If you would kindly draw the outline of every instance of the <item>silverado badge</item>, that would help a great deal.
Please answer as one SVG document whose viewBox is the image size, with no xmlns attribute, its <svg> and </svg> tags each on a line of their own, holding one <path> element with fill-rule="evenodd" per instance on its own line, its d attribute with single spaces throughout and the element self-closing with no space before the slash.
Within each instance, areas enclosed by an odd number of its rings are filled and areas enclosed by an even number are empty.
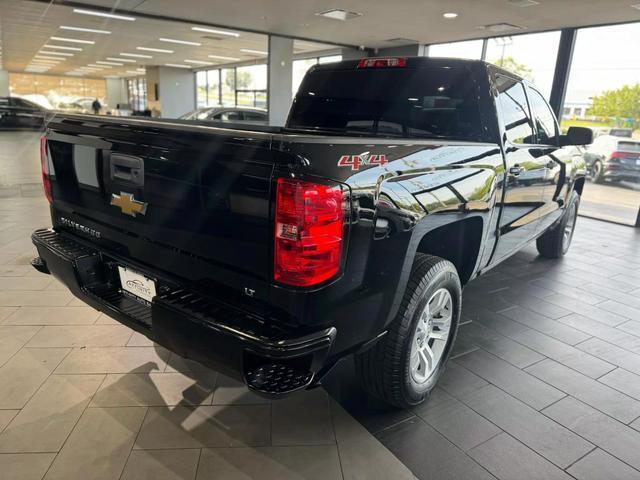
<svg viewBox="0 0 640 480">
<path fill-rule="evenodd" d="M 116 206 L 121 209 L 122 213 L 134 217 L 138 214 L 145 215 L 148 203 L 135 200 L 133 194 L 124 192 L 120 192 L 120 195 L 112 194 L 111 198 L 110 205 Z"/>
</svg>

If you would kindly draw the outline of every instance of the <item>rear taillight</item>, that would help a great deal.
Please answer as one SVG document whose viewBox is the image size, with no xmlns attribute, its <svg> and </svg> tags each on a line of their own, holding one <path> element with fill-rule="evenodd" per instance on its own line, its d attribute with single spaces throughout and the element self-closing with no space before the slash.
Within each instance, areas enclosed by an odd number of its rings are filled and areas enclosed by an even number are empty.
<svg viewBox="0 0 640 480">
<path fill-rule="evenodd" d="M 316 285 L 332 278 L 340 271 L 344 237 L 345 210 L 343 190 L 341 186 L 336 184 L 320 184 L 296 179 L 280 178 L 277 181 L 275 227 L 274 280 L 285 285 L 304 287 Z"/>
<path fill-rule="evenodd" d="M 41 165 L 43 186 L 46 197 L 49 203 L 52 203 L 52 198 L 50 177 L 48 157 L 47 150 L 47 141 L 45 136 L 40 137 L 40 147 Z"/>
<path fill-rule="evenodd" d="M 357 68 L 378 68 L 401 67 L 406 67 L 406 58 L 396 57 L 389 57 L 387 58 L 365 58 L 360 60 L 358 64 Z"/>
<path fill-rule="evenodd" d="M 610 159 L 623 159 L 634 158 L 638 156 L 638 154 L 637 153 L 625 152 L 616 151 L 611 154 Z"/>
</svg>

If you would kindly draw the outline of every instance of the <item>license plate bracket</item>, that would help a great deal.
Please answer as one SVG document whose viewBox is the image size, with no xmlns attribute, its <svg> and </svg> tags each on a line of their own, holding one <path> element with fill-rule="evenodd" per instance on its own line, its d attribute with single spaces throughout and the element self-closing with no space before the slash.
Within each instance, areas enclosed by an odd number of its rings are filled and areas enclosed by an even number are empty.
<svg viewBox="0 0 640 480">
<path fill-rule="evenodd" d="M 118 266 L 119 275 L 123 292 L 147 303 L 151 303 L 156 294 L 156 281 L 136 271 L 126 267 Z"/>
</svg>

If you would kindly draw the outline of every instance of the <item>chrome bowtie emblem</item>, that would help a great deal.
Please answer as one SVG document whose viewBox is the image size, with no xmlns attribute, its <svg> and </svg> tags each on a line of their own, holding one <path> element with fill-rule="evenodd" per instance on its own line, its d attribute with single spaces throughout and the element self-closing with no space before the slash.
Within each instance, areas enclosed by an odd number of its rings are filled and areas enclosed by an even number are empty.
<svg viewBox="0 0 640 480">
<path fill-rule="evenodd" d="M 122 213 L 134 217 L 138 214 L 145 215 L 148 203 L 135 200 L 133 194 L 121 192 L 120 195 L 112 194 L 111 198 L 110 205 L 118 207 L 121 209 Z"/>
</svg>

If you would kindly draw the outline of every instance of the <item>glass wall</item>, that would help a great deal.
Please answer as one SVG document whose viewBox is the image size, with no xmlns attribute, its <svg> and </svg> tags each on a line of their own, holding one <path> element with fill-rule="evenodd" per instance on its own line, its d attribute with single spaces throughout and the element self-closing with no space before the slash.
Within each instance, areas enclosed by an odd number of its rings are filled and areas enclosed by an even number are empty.
<svg viewBox="0 0 640 480">
<path fill-rule="evenodd" d="M 543 95 L 548 99 L 551 91 L 560 36 L 560 31 L 542 33 L 500 37 L 488 39 L 486 60 L 522 76 L 535 84 Z"/>
<path fill-rule="evenodd" d="M 481 59 L 482 54 L 483 40 L 473 40 L 451 43 L 447 43 L 431 45 L 429 46 L 428 55 L 431 57 L 443 57 L 460 58 L 476 60 Z"/>
<path fill-rule="evenodd" d="M 267 69 L 266 65 L 251 65 L 236 68 L 236 105 L 243 106 L 267 108 Z"/>
<path fill-rule="evenodd" d="M 305 74 L 310 67 L 319 63 L 323 64 L 327 63 L 338 62 L 342 60 L 342 55 L 331 55 L 329 56 L 315 57 L 311 58 L 296 60 L 293 61 L 292 70 L 292 96 L 295 96 Z"/>
<path fill-rule="evenodd" d="M 584 188 L 580 212 L 585 215 L 628 224 L 635 224 L 640 206 L 640 49 L 636 48 L 640 38 L 640 23 L 580 29 L 577 34 L 561 125 L 564 131 L 571 126 L 581 126 L 591 128 L 597 138 L 586 150 L 585 155 L 590 174 L 590 181 Z"/>
<path fill-rule="evenodd" d="M 137 78 L 127 79 L 127 84 L 129 103 L 131 105 L 131 109 L 135 111 L 141 112 L 147 109 L 147 89 L 145 77 L 139 77 Z"/>
<path fill-rule="evenodd" d="M 22 97 L 48 108 L 77 111 L 81 112 L 90 111 L 90 105 L 96 97 L 104 106 L 106 102 L 106 87 L 104 79 L 95 79 L 59 76 L 16 73 L 9 73 L 9 87 L 11 96 Z"/>
</svg>

